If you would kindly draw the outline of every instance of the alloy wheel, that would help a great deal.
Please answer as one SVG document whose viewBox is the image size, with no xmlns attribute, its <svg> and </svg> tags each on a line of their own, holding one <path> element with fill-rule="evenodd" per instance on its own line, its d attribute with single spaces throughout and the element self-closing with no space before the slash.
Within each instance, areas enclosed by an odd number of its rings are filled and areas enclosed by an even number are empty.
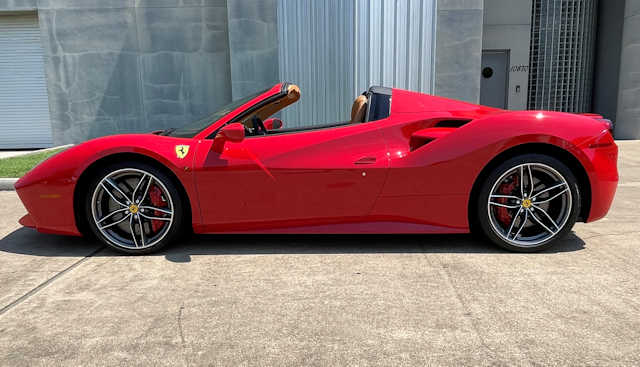
<svg viewBox="0 0 640 367">
<path fill-rule="evenodd" d="M 148 248 L 153 246 L 163 239 L 169 231 L 174 220 L 174 205 L 170 194 L 165 185 L 154 175 L 146 171 L 134 168 L 126 168 L 117 170 L 108 174 L 98 182 L 91 199 L 91 207 L 94 224 L 101 234 L 111 243 L 121 248 L 137 250 Z"/>
<path fill-rule="evenodd" d="M 539 163 L 525 163 L 509 169 L 498 178 L 491 189 L 487 204 L 488 216 L 493 231 L 504 240 L 513 246 L 522 247 L 534 247 L 550 240 L 560 232 L 567 222 L 571 214 L 572 208 L 572 193 L 566 179 L 555 169 L 545 164 Z"/>
</svg>

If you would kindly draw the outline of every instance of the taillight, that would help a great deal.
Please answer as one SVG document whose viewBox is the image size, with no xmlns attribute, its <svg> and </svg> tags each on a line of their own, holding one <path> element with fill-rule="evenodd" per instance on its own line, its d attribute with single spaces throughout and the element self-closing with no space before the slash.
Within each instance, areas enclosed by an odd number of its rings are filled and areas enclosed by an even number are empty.
<svg viewBox="0 0 640 367">
<path fill-rule="evenodd" d="M 600 148 L 610 146 L 614 144 L 614 140 L 612 135 L 609 131 L 603 130 L 599 136 L 595 138 L 595 139 L 590 145 L 589 143 L 589 148 Z"/>
<path fill-rule="evenodd" d="M 613 134 L 614 128 L 613 122 L 611 120 L 602 118 L 600 119 L 596 119 L 601 122 L 606 126 L 604 127 L 608 130 L 609 130 L 610 133 Z"/>
</svg>

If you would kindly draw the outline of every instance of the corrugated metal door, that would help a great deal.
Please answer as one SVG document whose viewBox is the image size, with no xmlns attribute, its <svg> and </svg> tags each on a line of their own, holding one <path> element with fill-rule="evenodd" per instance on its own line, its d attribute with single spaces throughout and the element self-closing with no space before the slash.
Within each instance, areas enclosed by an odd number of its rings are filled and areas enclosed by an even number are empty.
<svg viewBox="0 0 640 367">
<path fill-rule="evenodd" d="M 39 148 L 48 147 L 52 145 L 51 127 L 43 58 L 43 51 L 40 39 L 40 33 L 37 16 L 32 15 L 0 15 L 0 149 Z"/>
<path fill-rule="evenodd" d="M 435 0 L 278 0 L 278 23 L 280 80 L 299 84 L 302 95 L 301 100 L 283 111 L 282 117 L 286 127 L 295 127 L 349 120 L 353 100 L 371 85 L 394 87 L 429 93 L 433 91 L 434 28 Z"/>
</svg>

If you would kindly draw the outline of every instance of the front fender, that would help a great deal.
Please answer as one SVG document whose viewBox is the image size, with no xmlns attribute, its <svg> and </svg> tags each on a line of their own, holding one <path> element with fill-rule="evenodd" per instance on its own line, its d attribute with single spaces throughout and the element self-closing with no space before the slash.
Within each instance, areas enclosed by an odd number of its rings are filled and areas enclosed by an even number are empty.
<svg viewBox="0 0 640 367">
<path fill-rule="evenodd" d="M 75 219 L 74 210 L 74 196 L 78 180 L 88 167 L 102 159 L 117 154 L 127 153 L 140 155 L 156 161 L 171 170 L 186 190 L 194 213 L 199 213 L 199 209 L 192 200 L 194 189 L 192 171 L 194 144 L 194 139 L 167 137 L 148 134 L 110 136 L 91 140 L 73 147 L 56 155 L 41 163 L 16 182 L 15 186 L 19 196 L 29 213 L 30 221 L 40 232 L 80 235 Z M 186 145 L 192 147 L 185 157 L 179 158 L 176 152 L 176 145 Z M 199 215 L 193 215 L 193 219 L 199 219 Z"/>
</svg>

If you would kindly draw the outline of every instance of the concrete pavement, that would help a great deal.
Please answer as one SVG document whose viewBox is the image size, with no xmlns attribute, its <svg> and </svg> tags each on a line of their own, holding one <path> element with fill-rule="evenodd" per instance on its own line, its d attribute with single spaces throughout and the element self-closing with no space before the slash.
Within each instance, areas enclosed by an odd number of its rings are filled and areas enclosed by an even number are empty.
<svg viewBox="0 0 640 367">
<path fill-rule="evenodd" d="M 552 250 L 537 254 L 511 254 L 464 236 L 195 236 L 155 256 L 123 257 L 88 240 L 39 234 L 16 224 L 24 210 L 14 192 L 0 192 L 0 365 L 257 365 L 580 365 L 640 365 L 640 220 L 636 215 L 640 194 L 640 142 L 621 142 L 621 184 L 610 216 L 593 224 L 577 224 L 573 234 Z"/>
</svg>

